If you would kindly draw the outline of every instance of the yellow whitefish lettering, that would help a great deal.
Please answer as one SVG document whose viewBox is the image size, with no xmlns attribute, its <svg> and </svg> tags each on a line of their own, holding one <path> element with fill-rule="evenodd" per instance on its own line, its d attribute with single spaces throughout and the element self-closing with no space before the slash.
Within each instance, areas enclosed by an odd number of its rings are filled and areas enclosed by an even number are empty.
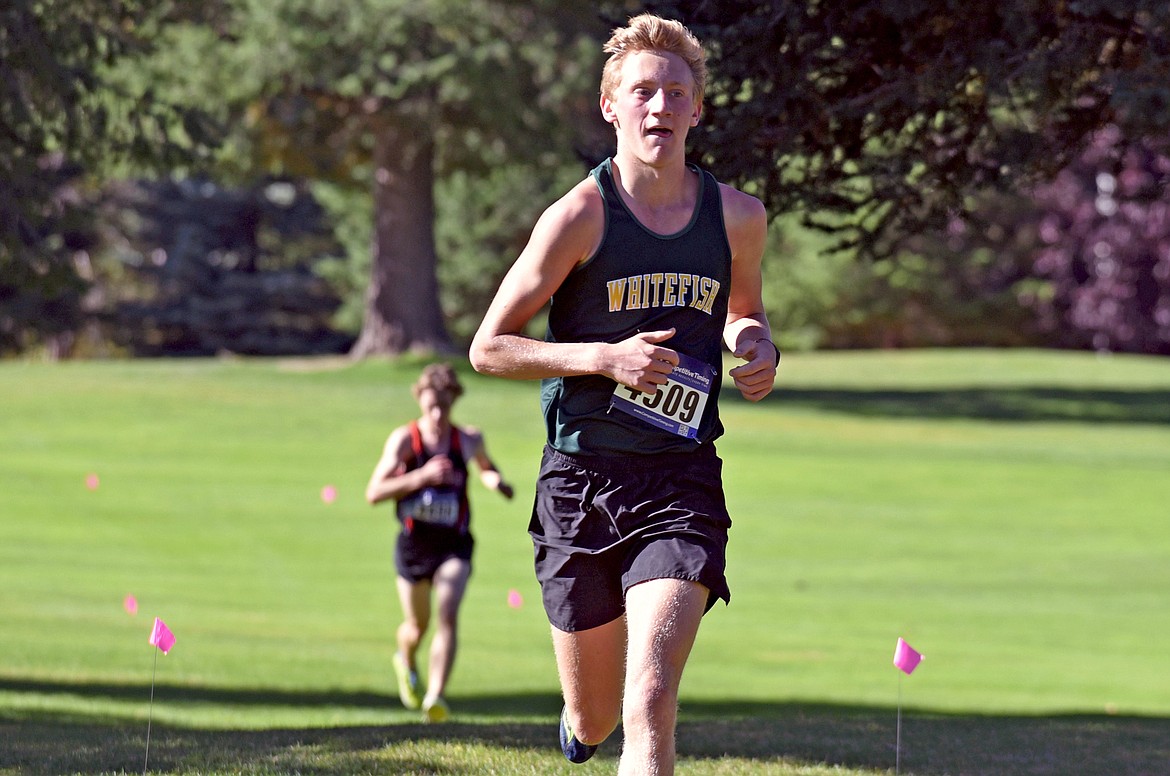
<svg viewBox="0 0 1170 776">
<path fill-rule="evenodd" d="M 717 280 L 696 274 L 667 272 L 663 273 L 647 273 L 606 281 L 609 311 L 614 312 L 664 307 L 688 307 L 703 311 L 709 315 L 713 314 L 713 306 L 721 286 Z"/>
<path fill-rule="evenodd" d="M 628 295 L 626 307 L 629 310 L 642 308 L 642 303 L 643 292 L 642 285 L 642 275 L 628 277 Z"/>
<path fill-rule="evenodd" d="M 607 285 L 609 302 L 609 312 L 616 312 L 621 310 L 627 282 L 627 278 L 619 278 L 619 279 L 608 281 Z"/>
<path fill-rule="evenodd" d="M 651 306 L 657 307 L 659 304 L 657 300 L 661 299 L 661 291 L 664 278 L 664 273 L 659 272 L 650 275 L 651 300 L 652 298 Z"/>
<path fill-rule="evenodd" d="M 677 306 L 687 306 L 687 295 L 689 289 L 693 298 L 694 294 L 693 284 L 697 276 L 690 274 L 680 274 L 678 277 L 678 295 Z"/>
<path fill-rule="evenodd" d="M 704 281 L 710 281 L 710 286 L 708 287 L 704 284 L 702 305 L 701 309 L 709 315 L 713 314 L 712 308 L 720 287 L 720 283 L 714 279 L 704 278 Z"/>
<path fill-rule="evenodd" d="M 665 291 L 662 300 L 662 306 L 667 307 L 676 306 L 678 300 L 676 298 L 676 290 L 679 277 L 677 273 L 672 273 L 665 274 Z"/>
</svg>

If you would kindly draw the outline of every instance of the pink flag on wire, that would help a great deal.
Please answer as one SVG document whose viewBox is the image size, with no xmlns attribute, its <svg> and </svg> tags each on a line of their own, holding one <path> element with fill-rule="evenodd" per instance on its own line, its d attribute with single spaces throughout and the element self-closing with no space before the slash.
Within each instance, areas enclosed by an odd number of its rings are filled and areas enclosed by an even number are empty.
<svg viewBox="0 0 1170 776">
<path fill-rule="evenodd" d="M 335 486 L 331 485 L 325 485 L 321 491 L 321 498 L 324 503 L 329 504 L 333 503 L 337 497 L 337 490 Z"/>
<path fill-rule="evenodd" d="M 523 604 L 523 599 L 521 594 L 516 589 L 511 589 L 508 593 L 507 600 L 508 606 L 515 609 L 520 608 Z"/>
<path fill-rule="evenodd" d="M 899 638 L 896 647 L 893 660 L 893 665 L 908 675 L 912 673 L 918 665 L 923 660 L 923 655 L 917 652 L 900 637 Z"/>
<path fill-rule="evenodd" d="M 165 655 L 172 649 L 176 641 L 175 636 L 161 619 L 156 617 L 154 621 L 153 629 L 149 641 L 149 643 L 162 651 Z"/>
<path fill-rule="evenodd" d="M 130 615 L 136 615 L 138 611 L 138 603 L 135 597 L 131 594 L 125 597 L 123 603 L 124 608 Z"/>
</svg>

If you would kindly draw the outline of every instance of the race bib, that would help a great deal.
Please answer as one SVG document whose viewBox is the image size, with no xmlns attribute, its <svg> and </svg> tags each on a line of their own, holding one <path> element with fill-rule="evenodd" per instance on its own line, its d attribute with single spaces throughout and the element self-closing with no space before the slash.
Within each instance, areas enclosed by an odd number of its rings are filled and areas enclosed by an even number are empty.
<svg viewBox="0 0 1170 776">
<path fill-rule="evenodd" d="M 410 517 L 417 521 L 446 526 L 453 526 L 457 524 L 460 513 L 460 499 L 457 493 L 450 491 L 442 491 L 431 488 L 425 488 L 409 499 L 401 503 L 399 512 L 402 517 Z"/>
<path fill-rule="evenodd" d="M 619 384 L 612 397 L 610 406 L 632 415 L 651 425 L 686 438 L 696 438 L 698 431 L 717 371 L 709 365 L 694 358 L 679 353 L 680 362 L 670 373 L 666 384 L 659 386 L 654 393 L 643 392 Z"/>
</svg>

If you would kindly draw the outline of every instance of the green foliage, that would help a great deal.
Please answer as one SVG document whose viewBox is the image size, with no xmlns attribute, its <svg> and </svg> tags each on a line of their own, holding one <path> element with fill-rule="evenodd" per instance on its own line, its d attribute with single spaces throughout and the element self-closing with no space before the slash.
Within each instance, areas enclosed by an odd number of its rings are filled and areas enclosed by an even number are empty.
<svg viewBox="0 0 1170 776">
<path fill-rule="evenodd" d="M 444 310 L 452 332 L 459 341 L 469 342 L 480 322 L 504 275 L 527 242 L 533 225 L 546 207 L 583 178 L 587 171 L 582 164 L 512 164 L 494 169 L 485 176 L 457 173 L 439 183 L 437 194 L 438 203 L 437 236 L 439 259 L 438 271 Z M 532 332 L 533 336 L 543 336 L 543 330 L 537 322 Z"/>
<path fill-rule="evenodd" d="M 586 172 L 582 165 L 569 163 L 530 165 L 519 162 L 498 167 L 481 176 L 459 170 L 436 182 L 436 236 L 438 259 L 437 269 L 444 316 L 456 342 L 469 342 L 506 271 L 526 243 L 533 225 L 544 208 L 582 178 Z M 314 193 L 330 214 L 337 239 L 344 247 L 344 255 L 318 263 L 315 269 L 346 300 L 334 319 L 338 328 L 355 334 L 360 328 L 365 304 L 365 288 L 370 274 L 371 200 L 362 193 L 329 183 L 314 185 Z M 543 335 L 536 323 L 533 334 Z"/>
<path fill-rule="evenodd" d="M 650 5 L 686 21 L 710 47 L 712 77 L 706 118 L 694 134 L 699 152 L 722 177 L 752 185 L 774 213 L 796 211 L 870 255 L 886 258 L 897 251 L 896 238 L 944 227 L 953 213 L 965 210 L 967 197 L 988 187 L 1007 189 L 1050 176 L 1074 158 L 1093 131 L 1114 121 L 1131 137 L 1160 134 L 1170 121 L 1170 49 L 1165 44 L 1170 26 L 1170 6 L 1154 1 L 974 3 L 958 0 L 745 3 L 729 0 L 703 3 L 659 2 Z"/>
<path fill-rule="evenodd" d="M 427 133 L 439 147 L 441 171 L 489 166 L 516 155 L 554 149 L 555 129 L 593 78 L 598 55 L 585 34 L 592 26 L 593 10 L 586 3 L 509 2 L 501 0 L 363 0 L 341 4 L 320 0 L 228 0 L 229 18 L 220 26 L 196 24 L 171 27 L 147 77 L 186 100 L 233 117 L 235 132 L 230 160 L 238 171 L 261 169 L 370 186 L 372 135 L 391 128 Z M 200 67 L 210 60 L 216 68 Z"/>
<path fill-rule="evenodd" d="M 540 0 L 261 0 L 72 2 L 19 0 L 0 9 L 0 128 L 15 141 L 0 152 L 0 354 L 44 344 L 61 352 L 93 310 L 82 303 L 94 275 L 93 178 L 154 167 L 184 177 L 208 163 L 214 145 L 217 178 L 249 186 L 269 172 L 314 180 L 330 200 L 345 253 L 320 269 L 348 300 L 336 319 L 351 334 L 362 326 L 369 269 L 396 257 L 371 252 L 376 140 L 394 136 L 406 150 L 434 151 L 436 210 L 436 262 L 441 298 L 419 305 L 442 308 L 456 340 L 465 340 L 539 210 L 579 173 L 573 154 L 590 157 L 608 141 L 594 98 L 604 28 L 643 8 L 639 4 Z M 652 2 L 649 6 L 685 20 L 709 44 L 712 72 L 706 116 L 694 134 L 696 156 L 720 176 L 762 197 L 778 219 L 765 272 L 767 304 L 785 349 L 882 345 L 1019 344 L 1040 342 L 1037 325 L 1009 302 L 1054 293 L 1019 260 L 949 247 L 952 217 L 990 200 L 985 191 L 1054 176 L 1106 119 L 1134 142 L 1170 123 L 1166 6 L 1149 0 L 1000 3 L 861 0 L 855 3 Z M 1077 296 L 1080 318 L 1102 319 L 1103 304 L 1148 293 L 1113 281 L 1104 303 L 1097 292 Z M 826 257 L 816 252 L 842 244 L 887 263 L 855 264 L 851 251 Z M 831 238 L 795 228 L 796 215 Z M 428 211 L 405 215 L 406 223 L 431 219 Z"/>
<path fill-rule="evenodd" d="M 848 348 L 871 348 L 1027 344 L 1020 318 L 1024 316 L 1013 295 L 993 294 L 984 269 L 985 257 L 932 254 L 926 256 L 908 251 L 884 262 L 859 261 L 850 252 L 829 250 L 832 240 L 823 233 L 801 226 L 799 217 L 791 215 L 773 221 L 763 268 L 763 297 L 776 341 L 784 351 Z"/>
<path fill-rule="evenodd" d="M 121 166 L 177 168 L 199 158 L 213 140 L 213 131 L 202 114 L 184 105 L 164 100 L 146 84 L 126 84 L 115 75 L 121 66 L 138 62 L 150 51 L 156 32 L 203 5 L 177 0 L 161 4 L 131 0 L 17 0 L 0 7 L 0 133 L 6 139 L 0 146 L 0 219 L 0 354 L 17 352 L 52 338 L 67 336 L 78 327 L 86 281 L 82 276 L 93 239 L 85 176 Z"/>
<path fill-rule="evenodd" d="M 207 27 L 176 28 L 176 41 L 154 61 L 161 82 L 199 104 L 221 107 L 236 128 L 225 162 L 243 177 L 264 171 L 359 189 L 376 201 L 359 209 L 377 215 L 377 228 L 368 229 L 374 251 L 364 250 L 373 280 L 362 300 L 362 335 L 354 349 L 359 353 L 450 346 L 436 307 L 452 307 L 464 316 L 467 305 L 436 295 L 434 213 L 429 200 L 436 181 L 454 174 L 487 179 L 500 167 L 517 163 L 526 168 L 558 167 L 581 136 L 578 113 L 593 90 L 599 48 L 591 36 L 596 12 L 588 3 L 512 2 L 505 0 L 362 0 L 348 4 L 313 0 L 233 0 L 230 21 L 210 34 Z M 327 270 L 335 281 L 353 288 L 353 269 L 334 266 Z M 349 256 L 356 256 L 352 213 L 342 217 Z M 352 303 L 339 318 L 348 329 L 360 318 Z M 220 64 L 212 78 L 193 61 L 198 57 Z M 526 197 L 531 188 L 524 184 L 501 199 Z M 467 322 L 461 318 L 452 322 L 466 336 Z"/>
<path fill-rule="evenodd" d="M 224 189 L 205 179 L 124 182 L 106 187 L 103 208 L 103 247 L 94 251 L 95 289 L 101 300 L 102 334 L 133 356 L 212 355 L 220 351 L 254 355 L 281 355 L 342 352 L 353 339 L 332 329 L 331 318 L 341 299 L 315 272 L 317 262 L 340 251 L 323 211 L 304 186 L 293 181 L 267 180 L 248 188 Z"/>
<path fill-rule="evenodd" d="M 44 0 L 33 3 L 21 1 L 10 4 L 2 11 L 4 24 L 0 29 L 0 65 L 4 76 L 0 83 L 0 120 L 13 141 L 0 159 L 6 179 L 29 185 L 39 160 L 46 154 L 58 152 L 70 161 L 91 169 L 123 160 L 174 167 L 205 148 L 213 138 L 201 115 L 178 103 L 161 100 L 147 83 L 127 84 L 116 75 L 122 68 L 139 64 L 151 52 L 156 34 L 202 5 L 173 0 L 163 4 L 124 0 L 103 3 L 93 0 Z"/>
<path fill-rule="evenodd" d="M 828 333 L 838 314 L 838 300 L 851 288 L 856 287 L 860 268 L 844 252 L 830 253 L 825 250 L 828 242 L 824 236 L 803 228 L 795 217 L 784 217 L 772 221 L 762 269 L 764 303 L 775 341 L 784 352 L 812 350 L 827 344 Z"/>
<path fill-rule="evenodd" d="M 365 304 L 365 291 L 370 275 L 373 202 L 367 193 L 345 186 L 319 180 L 311 186 L 312 193 L 327 213 L 340 248 L 339 255 L 323 259 L 315 267 L 315 272 L 329 283 L 342 301 L 342 305 L 334 315 L 333 323 L 338 329 L 355 335 L 360 331 Z"/>
</svg>

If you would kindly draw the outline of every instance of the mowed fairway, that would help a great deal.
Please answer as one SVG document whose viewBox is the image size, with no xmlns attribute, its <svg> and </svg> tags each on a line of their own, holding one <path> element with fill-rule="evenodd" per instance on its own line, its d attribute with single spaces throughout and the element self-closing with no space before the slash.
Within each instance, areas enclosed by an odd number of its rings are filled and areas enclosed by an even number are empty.
<svg viewBox="0 0 1170 776">
<path fill-rule="evenodd" d="M 148 714 L 152 715 L 150 771 L 167 773 L 612 774 L 619 735 L 585 766 L 568 766 L 556 748 L 557 682 L 526 530 L 543 434 L 536 384 L 480 378 L 459 362 L 469 393 L 455 406 L 455 421 L 483 428 L 492 455 L 518 490 L 511 503 L 473 483 L 475 568 L 462 616 L 460 656 L 450 688 L 453 722 L 429 727 L 398 705 L 389 661 L 399 612 L 393 589 L 393 511 L 364 503 L 364 485 L 389 430 L 417 415 L 409 387 L 423 363 L 221 360 L 0 364 L 0 774 L 142 772 Z M 679 774 L 874 774 L 894 771 L 896 708 L 903 699 L 901 771 L 924 774 L 1163 774 L 1170 765 L 1170 360 L 1071 353 L 972 350 L 786 356 L 777 392 L 757 406 L 725 393 L 722 453 L 733 528 L 728 569 L 734 600 L 708 614 L 683 682 Z M 927 656 L 915 674 L 905 678 L 890 663 L 899 635 Z M 154 616 L 163 617 L 178 639 L 164 657 L 146 644 Z M 123 609 L 127 594 L 137 598 L 137 615 Z"/>
</svg>

